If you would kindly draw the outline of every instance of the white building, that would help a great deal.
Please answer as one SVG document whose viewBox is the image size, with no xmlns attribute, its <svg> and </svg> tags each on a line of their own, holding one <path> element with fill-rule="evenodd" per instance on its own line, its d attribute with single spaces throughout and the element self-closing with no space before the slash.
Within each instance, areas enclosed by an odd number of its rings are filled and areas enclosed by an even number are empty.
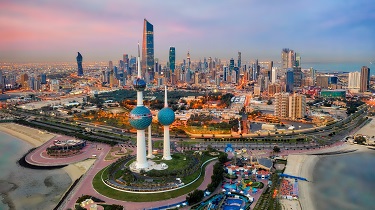
<svg viewBox="0 0 375 210">
<path fill-rule="evenodd" d="M 349 73 L 348 82 L 348 89 L 352 92 L 356 93 L 359 92 L 360 86 L 360 74 L 361 76 L 360 72 L 351 72 Z"/>
</svg>

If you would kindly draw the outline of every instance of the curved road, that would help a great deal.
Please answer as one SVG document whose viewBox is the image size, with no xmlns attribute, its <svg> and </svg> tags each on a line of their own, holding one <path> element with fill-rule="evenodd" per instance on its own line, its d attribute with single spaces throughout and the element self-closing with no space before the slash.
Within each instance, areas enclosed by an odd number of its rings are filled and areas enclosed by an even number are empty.
<svg viewBox="0 0 375 210">
<path fill-rule="evenodd" d="M 126 210 L 127 209 L 138 210 L 158 207 L 176 203 L 184 201 L 186 199 L 186 195 L 181 196 L 167 200 L 158 201 L 152 202 L 131 202 L 116 200 L 105 196 L 100 194 L 93 188 L 92 181 L 94 177 L 99 171 L 113 162 L 114 161 L 105 161 L 104 158 L 106 154 L 104 151 L 98 156 L 98 159 L 90 169 L 86 173 L 81 179 L 81 180 L 74 188 L 67 197 L 67 198 L 60 207 L 59 209 L 66 209 L 70 208 L 74 209 L 75 202 L 80 196 L 85 195 L 91 195 L 105 201 L 106 203 L 111 204 L 116 204 L 124 206 Z M 198 188 L 204 191 L 211 182 L 211 177 L 213 173 L 213 166 L 216 161 L 211 161 L 206 167 L 205 172 L 205 176 L 204 180 Z"/>
</svg>

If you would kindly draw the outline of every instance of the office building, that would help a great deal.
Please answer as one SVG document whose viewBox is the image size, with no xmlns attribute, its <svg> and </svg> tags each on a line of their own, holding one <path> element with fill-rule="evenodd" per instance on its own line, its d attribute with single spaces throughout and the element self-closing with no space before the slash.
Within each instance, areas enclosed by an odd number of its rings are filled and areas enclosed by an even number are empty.
<svg viewBox="0 0 375 210">
<path fill-rule="evenodd" d="M 285 49 L 282 49 L 281 57 L 282 61 L 282 68 L 285 70 L 289 68 L 293 68 L 294 65 L 295 67 L 295 56 L 294 51 L 287 48 L 283 48 Z"/>
<path fill-rule="evenodd" d="M 271 74 L 271 83 L 276 83 L 277 77 L 277 71 L 278 73 L 277 68 L 278 67 L 272 67 Z"/>
<path fill-rule="evenodd" d="M 300 87 L 302 86 L 303 72 L 301 71 L 301 67 L 295 67 L 297 66 L 293 67 L 293 75 L 294 79 L 293 84 L 294 89 L 296 87 Z"/>
<path fill-rule="evenodd" d="M 361 82 L 360 78 L 361 74 L 360 72 L 350 72 L 348 78 L 348 88 L 351 92 L 355 93 L 359 92 L 360 86 L 360 82 Z"/>
<path fill-rule="evenodd" d="M 77 76 L 83 76 L 83 71 L 82 62 L 83 58 L 81 54 L 78 52 L 78 54 L 76 58 L 78 67 Z"/>
<path fill-rule="evenodd" d="M 366 67 L 368 66 L 364 66 L 361 68 L 360 83 L 360 92 L 367 92 L 369 88 L 370 74 L 370 68 Z"/>
<path fill-rule="evenodd" d="M 299 53 L 295 53 L 295 67 L 301 67 L 301 57 Z"/>
<path fill-rule="evenodd" d="M 173 75 L 175 71 L 175 62 L 176 58 L 175 51 L 175 47 L 170 47 L 169 52 L 169 66 L 170 70 L 172 73 Z"/>
<path fill-rule="evenodd" d="M 289 68 L 286 73 L 286 92 L 293 92 L 294 88 L 294 74 L 293 69 Z"/>
<path fill-rule="evenodd" d="M 238 52 L 238 57 L 237 66 L 240 70 L 241 68 L 241 52 Z"/>
<path fill-rule="evenodd" d="M 329 76 L 319 75 L 321 76 L 317 76 L 316 79 L 316 86 L 325 89 L 323 88 L 328 88 L 329 86 Z"/>
<path fill-rule="evenodd" d="M 148 80 L 152 80 L 153 78 L 154 64 L 154 34 L 153 25 L 150 23 L 145 19 L 144 20 L 143 38 L 142 49 L 142 63 L 141 68 L 142 66 L 142 72 L 145 77 L 146 81 Z M 146 78 L 146 71 L 148 74 L 148 78 Z"/>
</svg>

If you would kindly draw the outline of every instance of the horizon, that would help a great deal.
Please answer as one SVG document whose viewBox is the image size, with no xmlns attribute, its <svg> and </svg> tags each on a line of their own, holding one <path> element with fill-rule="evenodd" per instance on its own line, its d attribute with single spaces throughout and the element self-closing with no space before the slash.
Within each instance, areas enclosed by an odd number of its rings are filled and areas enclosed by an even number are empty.
<svg viewBox="0 0 375 210">
<path fill-rule="evenodd" d="M 367 63 L 375 61 L 375 41 L 372 37 L 375 31 L 375 16 L 372 12 L 375 6 L 371 0 L 364 0 L 349 2 L 327 2 L 320 0 L 314 2 L 289 0 L 281 2 L 275 0 L 270 2 L 249 1 L 222 1 L 208 2 L 191 1 L 187 4 L 173 1 L 153 2 L 122 2 L 113 0 L 108 2 L 94 1 L 72 1 L 56 2 L 15 0 L 17 1 L 1 2 L 0 13 L 0 63 L 29 63 L 74 62 L 77 52 L 81 53 L 85 62 L 104 62 L 121 60 L 123 54 L 137 55 L 137 42 L 142 40 L 143 19 L 147 19 L 154 27 L 155 57 L 162 63 L 167 63 L 169 47 L 173 45 L 176 49 L 176 60 L 181 62 L 189 50 L 192 61 L 197 61 L 206 57 L 219 58 L 223 60 L 237 59 L 237 52 L 241 52 L 244 63 L 257 59 L 264 61 L 271 60 L 279 62 L 282 48 L 290 48 L 301 55 L 303 63 L 335 63 L 339 62 L 352 63 L 360 62 Z"/>
</svg>

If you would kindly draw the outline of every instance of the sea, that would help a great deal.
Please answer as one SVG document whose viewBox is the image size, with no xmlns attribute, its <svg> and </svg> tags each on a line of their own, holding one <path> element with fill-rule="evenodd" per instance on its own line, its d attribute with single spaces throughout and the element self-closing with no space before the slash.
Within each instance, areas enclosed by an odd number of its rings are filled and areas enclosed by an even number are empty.
<svg viewBox="0 0 375 210">
<path fill-rule="evenodd" d="M 339 72 L 353 72 L 357 71 L 360 72 L 362 67 L 362 66 L 366 66 L 370 68 L 370 73 L 371 75 L 375 75 L 375 63 L 373 62 L 342 62 L 338 63 L 332 62 L 311 62 L 303 63 L 303 61 L 301 65 L 302 69 L 308 69 L 312 67 L 319 72 L 330 73 Z"/>
<path fill-rule="evenodd" d="M 60 199 L 70 186 L 72 182 L 68 174 L 62 169 L 54 169 L 46 170 L 25 168 L 18 163 L 18 160 L 24 156 L 33 146 L 28 143 L 5 133 L 0 132 L 0 210 L 16 209 L 17 210 L 34 210 L 52 209 L 56 206 Z"/>
<path fill-rule="evenodd" d="M 315 167 L 313 175 L 312 199 L 316 209 L 364 210 L 375 210 L 375 150 L 370 150 L 367 152 L 358 152 L 339 155 L 327 156 L 320 158 Z"/>
</svg>

